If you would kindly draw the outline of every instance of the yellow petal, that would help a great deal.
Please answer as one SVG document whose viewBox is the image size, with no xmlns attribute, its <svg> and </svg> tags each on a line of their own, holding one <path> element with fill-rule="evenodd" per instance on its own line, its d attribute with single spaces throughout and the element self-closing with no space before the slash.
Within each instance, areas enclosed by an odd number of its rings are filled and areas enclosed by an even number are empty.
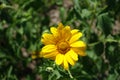
<svg viewBox="0 0 120 80">
<path fill-rule="evenodd" d="M 85 51 L 80 50 L 78 53 L 80 56 L 86 56 L 86 55 Z"/>
<path fill-rule="evenodd" d="M 42 41 L 45 45 L 50 44 L 56 44 L 56 42 L 52 34 L 44 33 L 42 36 L 41 43 Z"/>
<path fill-rule="evenodd" d="M 66 54 L 65 57 L 67 61 L 68 62 L 72 65 L 76 64 L 75 63 L 75 61 L 71 58 L 69 54 Z"/>
<path fill-rule="evenodd" d="M 57 28 L 53 27 L 51 27 L 50 29 L 51 33 L 55 36 L 53 37 L 57 37 L 58 35 L 58 33 Z"/>
<path fill-rule="evenodd" d="M 62 39 L 68 40 L 71 36 L 71 33 L 70 26 L 65 26 L 65 27 L 62 31 Z"/>
<path fill-rule="evenodd" d="M 59 53 L 60 54 L 57 54 L 55 61 L 57 65 L 61 65 L 62 64 L 64 59 L 64 55 Z"/>
<path fill-rule="evenodd" d="M 52 37 L 52 34 L 47 33 L 43 33 L 42 37 L 46 39 L 48 39 Z"/>
<path fill-rule="evenodd" d="M 46 58 L 51 58 L 56 56 L 58 53 L 57 51 L 49 53 L 48 53 L 44 55 L 42 56 Z"/>
<path fill-rule="evenodd" d="M 77 53 L 75 53 L 72 49 L 65 54 L 69 54 L 71 58 L 75 61 L 79 60 L 78 59 L 78 57 Z"/>
<path fill-rule="evenodd" d="M 43 47 L 41 52 L 43 53 L 47 53 L 56 51 L 57 47 L 54 45 L 47 45 Z"/>
<path fill-rule="evenodd" d="M 71 44 L 69 45 L 72 47 L 86 47 L 86 44 L 82 41 L 77 41 Z"/>
<path fill-rule="evenodd" d="M 61 23 L 59 23 L 58 26 L 59 27 L 56 29 L 61 30 L 64 28 L 64 25 Z"/>
<path fill-rule="evenodd" d="M 78 29 L 75 29 L 71 30 L 72 35 L 76 34 L 76 32 L 77 34 L 79 30 Z"/>
<path fill-rule="evenodd" d="M 86 56 L 85 49 L 86 48 L 72 48 L 73 50 L 74 51 L 81 56 Z"/>
<path fill-rule="evenodd" d="M 56 58 L 56 56 L 54 56 L 49 58 L 52 60 L 55 60 Z"/>
<path fill-rule="evenodd" d="M 65 70 L 68 70 L 69 66 L 67 61 L 65 57 L 64 56 L 64 60 L 63 65 Z"/>
<path fill-rule="evenodd" d="M 34 59 L 41 57 L 40 52 L 33 52 L 31 56 L 33 60 Z"/>
<path fill-rule="evenodd" d="M 82 37 L 82 33 L 80 32 L 72 36 L 69 42 L 70 44 L 76 41 L 81 37 Z"/>
</svg>

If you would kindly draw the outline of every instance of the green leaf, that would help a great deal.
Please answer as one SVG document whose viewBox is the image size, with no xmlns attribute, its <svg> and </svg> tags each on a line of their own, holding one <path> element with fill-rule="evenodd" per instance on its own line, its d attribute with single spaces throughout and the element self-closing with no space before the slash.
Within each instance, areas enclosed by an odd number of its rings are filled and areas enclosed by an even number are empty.
<svg viewBox="0 0 120 80">
<path fill-rule="evenodd" d="M 65 19 L 65 9 L 66 8 L 62 7 L 60 9 L 60 17 L 63 22 Z"/>
<path fill-rule="evenodd" d="M 97 18 L 97 26 L 106 36 L 110 34 L 112 30 L 113 23 L 113 19 L 111 18 L 110 17 L 108 13 L 104 13 L 100 14 Z"/>
<path fill-rule="evenodd" d="M 114 74 L 110 74 L 106 80 L 117 80 L 118 75 Z"/>
<path fill-rule="evenodd" d="M 84 18 L 88 18 L 91 14 L 91 12 L 87 9 L 82 9 L 81 17 Z"/>
<path fill-rule="evenodd" d="M 56 70 L 54 70 L 52 74 L 51 72 L 51 75 L 50 75 L 48 80 L 58 80 L 61 76 L 61 74 Z"/>
<path fill-rule="evenodd" d="M 7 77 L 10 78 L 11 76 L 11 75 L 13 68 L 11 65 L 8 71 Z"/>
<path fill-rule="evenodd" d="M 22 27 L 18 29 L 18 33 L 21 35 L 23 35 L 24 31 L 23 32 L 23 27 Z"/>
<path fill-rule="evenodd" d="M 94 60 L 97 60 L 98 57 L 97 56 L 94 52 L 93 50 L 87 50 L 86 52 L 89 57 Z"/>
</svg>

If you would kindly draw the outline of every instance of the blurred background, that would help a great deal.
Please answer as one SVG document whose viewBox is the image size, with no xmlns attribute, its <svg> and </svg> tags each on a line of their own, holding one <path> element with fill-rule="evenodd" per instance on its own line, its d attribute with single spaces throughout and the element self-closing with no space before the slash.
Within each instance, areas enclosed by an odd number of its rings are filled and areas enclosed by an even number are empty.
<svg viewBox="0 0 120 80">
<path fill-rule="evenodd" d="M 0 80 L 120 80 L 120 0 L 0 0 Z M 87 46 L 87 51 L 86 49 L 87 56 L 83 57 L 79 57 L 79 61 L 77 62 L 75 66 L 70 67 L 70 70 L 73 77 L 73 79 L 70 78 L 68 72 L 66 71 L 62 68 L 56 65 L 55 65 L 54 61 L 47 59 L 42 58 L 38 58 L 33 60 L 31 57 L 31 53 L 35 51 L 36 55 L 40 52 L 41 48 L 43 45 L 40 41 L 42 33 L 45 32 L 49 32 L 49 28 L 52 26 L 56 26 L 60 22 L 61 22 L 65 25 L 70 25 L 72 29 L 73 28 L 79 29 L 83 34 L 82 40 L 86 42 Z"/>
</svg>

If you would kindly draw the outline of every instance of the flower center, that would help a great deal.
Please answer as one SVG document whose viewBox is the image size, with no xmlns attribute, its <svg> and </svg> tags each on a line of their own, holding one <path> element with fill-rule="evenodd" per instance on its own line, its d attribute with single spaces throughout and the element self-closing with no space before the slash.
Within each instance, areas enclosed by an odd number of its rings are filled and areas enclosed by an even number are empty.
<svg viewBox="0 0 120 80">
<path fill-rule="evenodd" d="M 69 44 L 67 42 L 63 41 L 63 42 L 58 43 L 57 48 L 58 46 L 58 51 L 63 54 L 65 54 L 69 49 Z"/>
</svg>

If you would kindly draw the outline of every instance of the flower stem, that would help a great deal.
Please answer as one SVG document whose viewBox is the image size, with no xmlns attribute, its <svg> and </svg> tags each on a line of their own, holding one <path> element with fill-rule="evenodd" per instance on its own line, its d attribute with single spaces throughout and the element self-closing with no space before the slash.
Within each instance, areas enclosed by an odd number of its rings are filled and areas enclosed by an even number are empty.
<svg viewBox="0 0 120 80">
<path fill-rule="evenodd" d="M 69 75 L 72 80 L 73 78 L 73 77 L 69 69 L 67 70 Z"/>
</svg>

